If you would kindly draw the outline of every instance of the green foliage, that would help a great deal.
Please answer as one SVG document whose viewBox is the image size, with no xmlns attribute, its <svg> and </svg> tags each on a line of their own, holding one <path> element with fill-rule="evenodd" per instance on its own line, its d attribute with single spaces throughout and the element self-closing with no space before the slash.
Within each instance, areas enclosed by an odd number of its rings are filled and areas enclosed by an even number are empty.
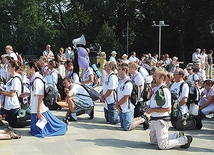
<svg viewBox="0 0 214 155">
<path fill-rule="evenodd" d="M 116 36 L 112 28 L 110 27 L 109 26 L 107 22 L 105 22 L 101 28 L 96 39 L 96 41 L 98 44 L 99 42 L 102 48 L 102 51 L 104 51 L 108 54 L 106 55 L 110 55 L 110 54 L 112 50 L 116 50 L 120 49 L 118 47 L 118 40 L 117 42 Z"/>
<path fill-rule="evenodd" d="M 97 0 L 34 0 L 0 0 L 0 35 L 1 43 L 0 45 L 1 53 L 4 53 L 4 47 L 8 44 L 12 44 L 15 50 L 24 54 L 34 54 L 41 55 L 47 44 L 51 44 L 53 52 L 58 53 L 58 48 L 63 47 L 72 46 L 72 40 L 84 34 L 87 42 L 87 46 L 96 42 L 102 45 L 102 50 L 110 54 L 111 50 L 116 50 L 121 56 L 126 50 L 126 34 L 124 34 L 129 21 L 129 54 L 132 50 L 136 51 L 138 56 L 147 51 L 153 53 L 158 51 L 158 27 L 152 27 L 152 21 L 158 22 L 160 20 L 164 20 L 169 27 L 162 27 L 162 54 L 169 53 L 171 57 L 175 55 L 184 61 L 191 61 L 191 55 L 197 47 L 205 48 L 209 49 L 213 48 L 213 36 L 210 32 L 210 24 L 214 22 L 214 1 L 204 0 L 199 1 L 191 0 L 138 0 L 107 0 L 103 1 Z"/>
</svg>

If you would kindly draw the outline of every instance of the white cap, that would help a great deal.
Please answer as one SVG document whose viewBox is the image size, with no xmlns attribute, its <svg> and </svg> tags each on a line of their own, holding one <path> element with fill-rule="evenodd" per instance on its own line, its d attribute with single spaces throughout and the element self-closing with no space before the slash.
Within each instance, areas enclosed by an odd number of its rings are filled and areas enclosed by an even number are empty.
<svg viewBox="0 0 214 155">
<path fill-rule="evenodd" d="M 117 54 L 116 51 L 112 51 L 111 54 Z"/>
</svg>

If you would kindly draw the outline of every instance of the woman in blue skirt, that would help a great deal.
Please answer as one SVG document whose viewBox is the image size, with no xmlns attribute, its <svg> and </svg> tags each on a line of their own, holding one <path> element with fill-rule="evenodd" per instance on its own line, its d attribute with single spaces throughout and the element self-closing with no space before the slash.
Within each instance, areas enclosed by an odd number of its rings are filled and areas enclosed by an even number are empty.
<svg viewBox="0 0 214 155">
<path fill-rule="evenodd" d="M 54 116 L 44 104 L 43 102 L 44 92 L 44 84 L 42 75 L 39 73 L 40 69 L 39 65 L 37 60 L 33 60 L 33 61 L 28 63 L 27 69 L 28 73 L 31 77 L 30 81 L 31 83 L 31 90 L 30 94 L 23 94 L 22 97 L 29 95 L 30 95 L 31 118 L 31 129 L 30 133 L 34 136 L 43 138 L 46 136 L 53 136 L 64 135 L 66 132 L 67 128 L 66 124 Z M 38 127 L 36 124 L 40 119 L 41 122 L 44 118 L 47 122 L 43 128 Z"/>
</svg>

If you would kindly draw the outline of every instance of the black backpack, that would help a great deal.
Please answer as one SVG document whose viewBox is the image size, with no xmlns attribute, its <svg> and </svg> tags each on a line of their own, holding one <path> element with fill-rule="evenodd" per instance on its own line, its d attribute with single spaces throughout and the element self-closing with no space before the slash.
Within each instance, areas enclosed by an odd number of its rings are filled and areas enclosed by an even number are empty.
<svg viewBox="0 0 214 155">
<path fill-rule="evenodd" d="M 131 94 L 129 98 L 129 99 L 133 105 L 136 105 L 138 101 L 139 97 L 138 93 L 139 91 L 139 90 L 138 86 L 135 84 L 136 83 L 130 80 L 128 80 L 124 83 L 123 90 L 124 88 L 126 83 L 130 82 L 131 84 L 132 82 L 133 88 Z"/>
<path fill-rule="evenodd" d="M 56 86 L 58 90 L 58 92 L 61 96 L 61 99 L 64 100 L 66 96 L 66 93 L 64 91 L 63 79 L 61 75 L 58 73 L 57 72 L 58 78 Z"/>
<path fill-rule="evenodd" d="M 150 85 L 146 83 L 144 83 L 144 88 L 141 94 L 141 98 L 142 97 L 144 102 L 149 101 L 151 99 L 152 93 L 152 89 Z"/>
</svg>

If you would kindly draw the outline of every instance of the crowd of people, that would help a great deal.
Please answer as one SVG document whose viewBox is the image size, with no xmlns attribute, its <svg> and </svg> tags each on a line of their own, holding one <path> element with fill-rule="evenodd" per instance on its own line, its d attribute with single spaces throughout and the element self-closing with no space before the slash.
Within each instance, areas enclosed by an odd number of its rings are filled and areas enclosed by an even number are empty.
<svg viewBox="0 0 214 155">
<path fill-rule="evenodd" d="M 11 126 L 0 132 L 0 139 L 12 139 L 12 137 L 21 138 L 19 134 L 11 128 L 30 126 L 30 132 L 33 136 L 40 137 L 62 135 L 66 133 L 68 121 L 77 121 L 79 115 L 85 114 L 89 115 L 89 119 L 94 119 L 94 108 L 95 104 L 90 95 L 86 87 L 93 89 L 95 81 L 99 80 L 99 84 L 103 89 L 100 93 L 100 102 L 103 102 L 105 120 L 111 124 L 115 124 L 120 123 L 122 129 L 126 131 L 132 130 L 138 126 L 142 126 L 144 130 L 148 129 L 150 124 L 150 140 L 151 144 L 157 144 L 160 149 L 169 149 L 174 147 L 189 148 L 193 138 L 189 135 L 184 135 L 183 130 L 192 130 L 201 129 L 203 125 L 201 121 L 207 114 L 214 112 L 214 90 L 212 78 L 213 51 L 211 49 L 206 55 L 206 49 L 196 49 L 192 56 L 192 62 L 184 69 L 180 68 L 180 64 L 185 62 L 178 61 L 178 57 L 175 56 L 171 59 L 168 54 L 163 55 L 158 60 L 158 54 L 143 54 L 140 59 L 136 57 L 136 52 L 132 52 L 130 56 L 123 54 L 121 59 L 116 59 L 117 51 L 112 51 L 108 60 L 105 52 L 100 52 L 97 58 L 97 65 L 103 77 L 96 79 L 96 74 L 90 66 L 83 68 L 76 66 L 75 61 L 75 51 L 68 47 L 65 51 L 61 47 L 56 57 L 51 50 L 51 46 L 47 45 L 45 50 L 39 60 L 32 60 L 25 65 L 18 61 L 17 56 L 13 51 L 12 46 L 8 45 L 6 48 L 6 54 L 1 56 L 3 62 L 0 73 L 1 77 L 1 82 L 5 84 L 0 91 L 1 96 L 2 116 L 6 115 L 5 119 L 8 123 Z M 65 119 L 61 121 L 52 114 L 48 107 L 44 104 L 43 99 L 45 95 L 45 77 L 49 76 L 52 78 L 54 90 L 54 99 L 53 103 L 57 108 L 68 107 Z M 30 116 L 19 117 L 19 111 L 21 107 L 19 99 L 28 99 L 31 111 Z M 171 117 L 172 108 L 176 107 L 172 104 L 173 98 L 173 91 L 177 96 L 177 108 L 180 112 L 180 117 L 172 122 Z M 62 97 L 57 87 L 59 76 L 63 77 L 63 82 L 65 97 Z M 140 94 L 144 94 L 145 88 L 151 88 L 150 97 L 147 101 Z M 135 104 L 131 99 L 135 84 L 138 90 L 137 97 Z M 168 131 L 170 124 L 179 131 L 169 135 Z M 85 57 L 90 63 L 90 59 L 87 54 Z M 43 122 L 43 128 L 37 124 Z M 86 49 L 88 55 L 90 50 Z"/>
</svg>

